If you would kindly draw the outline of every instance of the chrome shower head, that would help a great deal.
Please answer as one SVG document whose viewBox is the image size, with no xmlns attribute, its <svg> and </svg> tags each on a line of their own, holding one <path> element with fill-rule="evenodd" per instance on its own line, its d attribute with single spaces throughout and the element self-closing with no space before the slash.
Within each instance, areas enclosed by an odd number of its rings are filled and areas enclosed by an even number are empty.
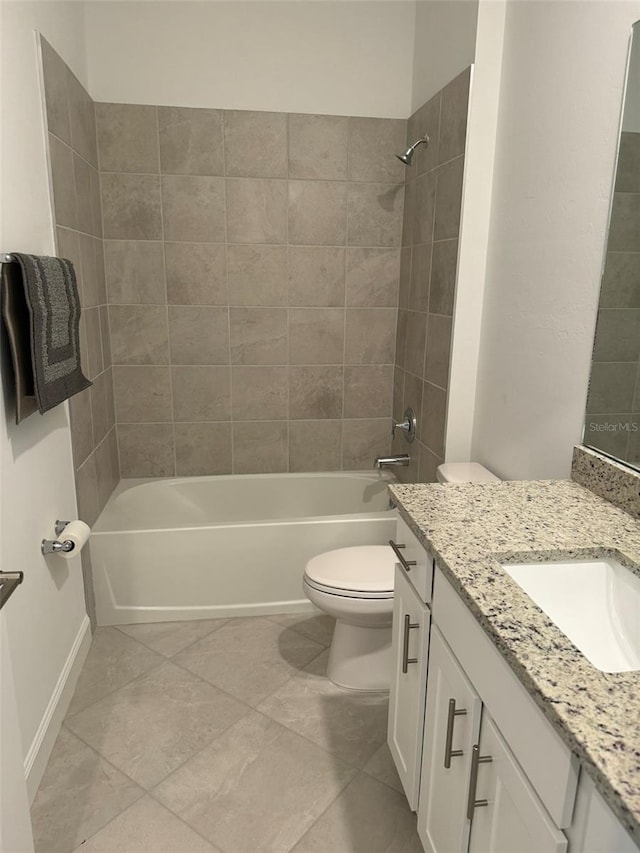
<svg viewBox="0 0 640 853">
<path fill-rule="evenodd" d="M 429 137 L 425 133 L 425 136 L 416 141 L 413 145 L 409 146 L 403 153 L 395 156 L 405 165 L 410 165 L 416 148 L 421 144 L 428 145 L 429 141 Z"/>
</svg>

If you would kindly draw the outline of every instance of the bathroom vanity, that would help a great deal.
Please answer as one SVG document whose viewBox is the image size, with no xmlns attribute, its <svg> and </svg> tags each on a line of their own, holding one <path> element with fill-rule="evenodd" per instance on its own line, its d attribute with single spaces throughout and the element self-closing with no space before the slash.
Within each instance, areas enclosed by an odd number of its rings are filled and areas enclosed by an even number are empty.
<svg viewBox="0 0 640 853">
<path fill-rule="evenodd" d="M 596 558 L 604 555 L 620 557 L 626 565 L 640 566 L 640 522 L 572 480 L 485 484 L 392 486 L 390 490 L 398 509 L 396 586 L 393 635 L 394 671 L 390 695 L 389 745 L 411 807 L 417 811 L 418 829 L 424 849 L 433 853 L 562 853 L 631 853 L 640 849 L 640 671 L 604 673 L 591 664 L 510 576 L 501 564 Z"/>
</svg>

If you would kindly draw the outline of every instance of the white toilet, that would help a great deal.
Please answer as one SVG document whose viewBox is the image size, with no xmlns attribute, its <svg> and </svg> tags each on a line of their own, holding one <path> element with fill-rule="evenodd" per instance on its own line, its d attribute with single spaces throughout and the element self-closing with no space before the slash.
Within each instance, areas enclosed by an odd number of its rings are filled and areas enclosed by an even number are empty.
<svg viewBox="0 0 640 853">
<path fill-rule="evenodd" d="M 308 561 L 304 574 L 303 587 L 305 594 L 319 609 L 336 618 L 327 669 L 327 677 L 337 685 L 355 690 L 368 691 L 389 690 L 391 676 L 391 632 L 393 609 L 393 592 L 396 557 L 389 545 L 347 547 L 322 553 Z M 499 482 L 499 478 L 477 463 L 446 463 L 438 467 L 437 475 L 439 483 L 488 482 Z"/>
<path fill-rule="evenodd" d="M 337 685 L 355 690 L 389 690 L 390 680 L 394 574 L 396 558 L 389 545 L 347 547 L 323 553 L 309 560 L 304 573 L 303 588 L 306 595 L 316 606 L 336 619 L 327 668 L 327 677 Z"/>
</svg>

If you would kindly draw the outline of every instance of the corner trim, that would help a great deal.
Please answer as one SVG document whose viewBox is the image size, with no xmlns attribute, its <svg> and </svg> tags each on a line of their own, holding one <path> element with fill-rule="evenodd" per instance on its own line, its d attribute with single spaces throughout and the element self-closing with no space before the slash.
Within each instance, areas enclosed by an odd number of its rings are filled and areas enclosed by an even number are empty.
<svg viewBox="0 0 640 853">
<path fill-rule="evenodd" d="M 92 637 L 89 617 L 86 614 L 74 641 L 27 754 L 24 763 L 25 776 L 29 801 L 32 803 L 40 783 L 60 729 L 62 722 L 70 704 L 79 676 L 89 650 Z"/>
</svg>

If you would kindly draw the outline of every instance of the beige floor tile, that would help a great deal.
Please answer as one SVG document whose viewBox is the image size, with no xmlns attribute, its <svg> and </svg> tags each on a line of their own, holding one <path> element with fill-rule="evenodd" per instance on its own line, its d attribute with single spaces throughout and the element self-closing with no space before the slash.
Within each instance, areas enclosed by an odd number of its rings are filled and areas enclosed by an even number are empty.
<svg viewBox="0 0 640 853">
<path fill-rule="evenodd" d="M 335 622 L 334 618 L 322 613 L 315 614 L 278 614 L 268 617 L 278 624 L 291 628 L 320 644 L 326 647 L 330 645 L 332 639 Z"/>
<path fill-rule="evenodd" d="M 67 720 L 69 727 L 108 760 L 146 789 L 154 786 L 185 761 L 194 755 L 249 711 L 246 706 L 169 661 L 165 661 L 161 666 Z"/>
<path fill-rule="evenodd" d="M 338 756 L 349 764 L 362 768 L 371 757 L 386 740 L 388 709 L 388 693 L 378 692 L 374 693 L 351 691 L 336 686 L 323 675 L 327 653 L 313 661 L 311 666 L 288 681 L 257 706 L 259 710 L 278 722 Z"/>
<path fill-rule="evenodd" d="M 120 631 L 140 642 L 157 652 L 167 657 L 171 657 L 191 644 L 224 625 L 227 620 L 223 619 L 216 620 L 204 620 L 173 622 L 141 624 L 117 626 Z"/>
<path fill-rule="evenodd" d="M 400 793 L 404 795 L 404 791 L 389 749 L 387 743 L 384 743 L 373 755 L 363 767 L 364 772 L 396 790 Z"/>
<path fill-rule="evenodd" d="M 323 651 L 324 647 L 295 631 L 277 624 L 266 618 L 232 619 L 221 628 L 174 657 L 175 661 L 220 688 L 252 705 L 259 703 L 295 674 L 306 664 Z"/>
<path fill-rule="evenodd" d="M 67 716 L 73 715 L 161 663 L 163 658 L 145 646 L 124 635 L 116 628 L 97 628 L 94 635 L 89 653 L 81 674 Z"/>
<path fill-rule="evenodd" d="M 74 853 L 220 853 L 214 847 L 150 797 L 146 796 L 124 812 L 83 844 L 77 847 Z"/>
<path fill-rule="evenodd" d="M 63 727 L 60 732 L 32 807 L 31 813 L 36 853 L 67 853 L 144 795 L 143 790 L 105 761 L 92 749 Z"/>
<path fill-rule="evenodd" d="M 350 781 L 355 771 L 341 761 L 255 711 L 235 725 L 198 755 L 179 769 L 154 790 L 153 794 L 189 824 L 227 853 L 286 853 Z M 339 851 L 339 846 L 322 851 Z"/>
<path fill-rule="evenodd" d="M 424 853 L 416 830 L 416 819 L 404 797 L 364 774 L 360 774 L 332 804 L 293 849 L 293 853 L 360 853 Z"/>
</svg>

